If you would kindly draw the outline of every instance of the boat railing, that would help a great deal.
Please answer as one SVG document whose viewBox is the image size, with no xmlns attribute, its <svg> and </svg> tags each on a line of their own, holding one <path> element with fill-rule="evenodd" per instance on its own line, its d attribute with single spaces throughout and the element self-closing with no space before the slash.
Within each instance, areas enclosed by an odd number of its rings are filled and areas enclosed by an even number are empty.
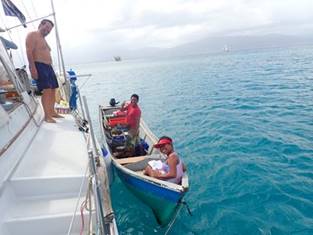
<svg viewBox="0 0 313 235">
<path fill-rule="evenodd" d="M 117 234 L 113 222 L 114 216 L 109 195 L 108 178 L 106 170 L 106 167 L 101 164 L 100 156 L 100 152 L 97 147 L 96 140 L 90 116 L 86 97 L 83 95 L 83 104 L 86 116 L 89 126 L 89 143 L 90 143 L 88 151 L 89 159 L 89 164 L 90 174 L 92 177 L 92 182 L 94 195 L 94 199 L 96 211 L 96 220 L 98 232 L 101 234 Z"/>
</svg>

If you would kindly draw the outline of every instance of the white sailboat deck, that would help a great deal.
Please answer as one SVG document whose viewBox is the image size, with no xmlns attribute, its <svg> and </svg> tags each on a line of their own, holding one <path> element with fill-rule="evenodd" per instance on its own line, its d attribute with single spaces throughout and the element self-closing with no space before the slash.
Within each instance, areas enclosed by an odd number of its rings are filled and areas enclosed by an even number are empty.
<svg viewBox="0 0 313 235">
<path fill-rule="evenodd" d="M 84 198 L 85 194 L 79 195 L 80 188 L 82 187 L 82 182 L 85 182 L 83 192 L 86 192 L 86 178 L 85 173 L 87 169 L 88 161 L 88 157 L 84 135 L 79 131 L 72 115 L 64 115 L 65 119 L 57 119 L 57 123 L 42 123 L 31 144 L 5 186 L 7 190 L 3 193 L 0 208 L 7 211 L 1 219 L 2 223 L 1 234 L 42 234 L 43 230 L 47 234 L 67 234 L 71 220 L 75 218 L 73 229 L 71 234 L 78 234 L 80 230 L 80 215 L 79 211 L 80 205 Z M 74 217 L 74 211 L 78 205 L 78 209 L 77 213 Z"/>
<path fill-rule="evenodd" d="M 72 115 L 64 115 L 65 119 L 56 119 L 58 123 L 49 123 L 43 122 L 43 123 L 31 145 L 14 175 L 14 178 L 33 177 L 39 178 L 52 177 L 79 176 L 83 174 L 86 168 L 88 159 L 87 154 L 86 143 L 82 133 L 78 131 L 78 128 Z"/>
</svg>

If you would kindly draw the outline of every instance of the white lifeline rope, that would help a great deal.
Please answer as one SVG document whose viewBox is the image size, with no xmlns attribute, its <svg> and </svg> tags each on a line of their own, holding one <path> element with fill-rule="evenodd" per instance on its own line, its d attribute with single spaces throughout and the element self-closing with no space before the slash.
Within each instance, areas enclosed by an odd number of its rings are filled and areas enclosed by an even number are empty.
<svg viewBox="0 0 313 235">
<path fill-rule="evenodd" d="M 179 209 L 178 209 L 176 214 L 174 218 L 168 226 L 168 228 L 164 234 L 165 235 L 167 235 L 170 230 L 172 227 L 177 218 L 178 215 L 183 206 L 182 204 Z"/>
<path fill-rule="evenodd" d="M 73 225 L 79 204 L 79 198 L 81 197 L 83 186 L 85 183 L 87 177 L 86 177 L 88 169 L 89 169 L 89 164 L 87 164 L 84 176 L 84 178 L 80 187 L 79 193 L 78 196 L 78 200 L 77 200 L 73 216 L 69 227 L 68 232 L 67 234 L 70 235 Z M 89 137 L 87 141 L 88 143 L 89 141 Z"/>
</svg>

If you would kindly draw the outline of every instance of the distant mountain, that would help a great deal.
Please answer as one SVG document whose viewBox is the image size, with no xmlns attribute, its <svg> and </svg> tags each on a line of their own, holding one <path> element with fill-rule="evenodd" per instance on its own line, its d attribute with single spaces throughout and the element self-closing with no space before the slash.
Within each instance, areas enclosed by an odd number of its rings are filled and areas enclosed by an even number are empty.
<svg viewBox="0 0 313 235">
<path fill-rule="evenodd" d="M 139 59 L 155 57 L 166 57 L 214 53 L 222 53 L 226 47 L 228 52 L 246 50 L 270 48 L 280 48 L 309 45 L 313 45 L 313 36 L 290 36 L 275 34 L 260 36 L 239 36 L 217 37 L 210 37 L 197 41 L 172 48 L 163 49 L 155 47 L 151 47 L 132 50 L 133 49 L 122 49 L 124 48 L 112 49 L 109 51 L 101 51 L 101 47 L 96 50 L 84 51 L 83 61 L 77 61 L 77 56 L 66 53 L 64 54 L 69 55 L 69 59 L 72 63 L 91 62 L 111 61 L 113 57 L 117 54 L 124 58 L 122 60 L 133 59 Z M 76 54 L 80 52 L 78 50 Z"/>
<path fill-rule="evenodd" d="M 186 44 L 176 47 L 167 49 L 153 48 L 145 48 L 140 50 L 132 51 L 128 51 L 126 58 L 132 58 L 157 57 L 183 56 L 186 55 L 191 55 L 211 53 L 219 53 L 225 51 L 229 52 L 236 51 L 259 49 L 272 48 L 281 48 L 310 45 L 313 45 L 313 36 L 294 36 L 278 35 L 270 34 L 272 35 L 258 36 L 244 36 L 214 37 L 210 37 L 194 42 Z"/>
<path fill-rule="evenodd" d="M 208 38 L 195 42 L 187 44 L 174 48 L 170 49 L 171 53 L 184 55 L 188 54 L 211 53 L 222 52 L 227 44 L 227 51 L 235 51 L 256 49 L 271 48 L 280 48 L 296 46 L 313 45 L 313 36 L 304 37 L 296 36 L 275 35 L 271 35 L 259 36 L 243 36 L 221 37 L 212 37 Z"/>
</svg>

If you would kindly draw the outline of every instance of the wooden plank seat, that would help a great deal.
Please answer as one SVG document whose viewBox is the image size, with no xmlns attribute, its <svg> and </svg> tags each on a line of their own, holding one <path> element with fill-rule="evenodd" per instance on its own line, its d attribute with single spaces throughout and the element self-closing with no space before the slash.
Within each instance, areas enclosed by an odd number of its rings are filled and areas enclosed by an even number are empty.
<svg viewBox="0 0 313 235">
<path fill-rule="evenodd" d="M 124 158 L 119 159 L 115 159 L 119 164 L 123 165 L 132 163 L 136 163 L 147 159 L 148 160 L 161 160 L 162 158 L 163 157 L 159 154 L 152 154 L 150 155 L 140 156 Z"/>
<path fill-rule="evenodd" d="M 137 156 L 135 157 L 130 157 L 126 158 L 116 159 L 117 162 L 122 165 L 126 164 L 135 163 L 143 160 L 147 157 L 145 156 Z"/>
</svg>

